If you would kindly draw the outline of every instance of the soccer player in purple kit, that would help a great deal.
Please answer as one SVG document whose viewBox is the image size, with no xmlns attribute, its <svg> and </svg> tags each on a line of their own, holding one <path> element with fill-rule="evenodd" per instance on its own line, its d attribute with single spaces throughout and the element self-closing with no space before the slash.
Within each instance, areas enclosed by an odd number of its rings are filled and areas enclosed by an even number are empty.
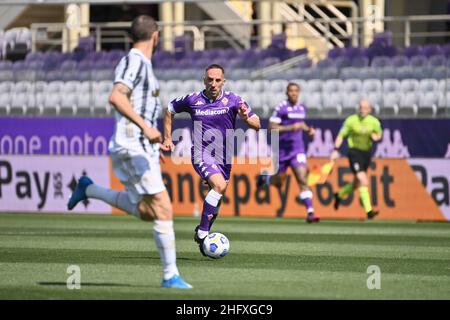
<svg viewBox="0 0 450 320">
<path fill-rule="evenodd" d="M 303 139 L 303 131 L 312 137 L 315 133 L 315 128 L 306 125 L 305 120 L 307 109 L 305 105 L 299 102 L 300 86 L 295 83 L 288 83 L 286 93 L 288 99 L 279 103 L 269 121 L 269 129 L 279 131 L 279 153 L 278 157 L 279 165 L 276 175 L 260 175 L 257 180 L 257 188 L 261 188 L 265 185 L 281 188 L 284 184 L 288 167 L 291 167 L 298 184 L 301 191 L 298 197 L 307 209 L 307 222 L 318 222 L 320 219 L 314 212 L 312 200 L 313 194 L 307 184 L 307 173 L 305 147 Z"/>
<path fill-rule="evenodd" d="M 200 251 L 204 255 L 202 245 L 204 240 L 208 235 L 211 227 L 217 217 L 222 197 L 226 191 L 232 167 L 232 151 L 227 149 L 227 138 L 234 139 L 233 133 L 237 115 L 246 122 L 249 127 L 256 130 L 260 130 L 260 122 L 259 118 L 239 95 L 228 91 L 222 91 L 225 83 L 225 74 L 223 66 L 212 64 L 205 69 L 204 80 L 205 89 L 201 92 L 194 92 L 175 99 L 170 102 L 164 117 L 164 140 L 161 148 L 166 151 L 174 151 L 174 146 L 172 139 L 172 123 L 176 113 L 188 112 L 194 124 L 192 154 L 192 163 L 195 170 L 200 177 L 209 184 L 210 189 L 204 201 L 200 224 L 195 229 L 194 239 L 199 245 Z"/>
</svg>

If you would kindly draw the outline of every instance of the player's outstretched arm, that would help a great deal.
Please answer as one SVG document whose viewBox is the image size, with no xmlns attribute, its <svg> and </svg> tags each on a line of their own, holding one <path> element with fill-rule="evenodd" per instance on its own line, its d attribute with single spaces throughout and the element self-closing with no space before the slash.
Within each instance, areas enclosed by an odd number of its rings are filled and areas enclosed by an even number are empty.
<svg viewBox="0 0 450 320">
<path fill-rule="evenodd" d="M 382 136 L 382 134 L 380 133 L 373 132 L 371 135 L 371 137 L 372 141 L 377 142 L 381 140 Z"/>
<path fill-rule="evenodd" d="M 269 129 L 272 130 L 277 130 L 280 132 L 286 132 L 302 130 L 303 128 L 303 122 L 297 122 L 293 124 L 289 125 L 281 125 L 277 123 L 271 121 L 269 124 Z"/>
<path fill-rule="evenodd" d="M 378 121 L 377 120 L 376 125 L 371 135 L 371 138 L 373 142 L 377 142 L 381 140 L 382 138 L 382 133 L 383 133 L 380 122 Z"/>
<path fill-rule="evenodd" d="M 245 121 L 249 127 L 257 131 L 261 128 L 260 119 L 256 114 L 254 114 L 245 120 Z"/>
<path fill-rule="evenodd" d="M 315 130 L 312 126 L 308 126 L 304 121 L 300 122 L 302 127 L 303 128 L 300 128 L 310 136 L 314 136 L 315 132 Z"/>
<path fill-rule="evenodd" d="M 339 134 L 338 135 L 335 140 L 334 147 L 334 148 L 330 156 L 330 160 L 332 161 L 336 161 L 339 157 L 340 156 L 339 151 L 338 151 L 341 146 L 343 142 L 343 136 Z"/>
<path fill-rule="evenodd" d="M 261 128 L 260 120 L 258 116 L 255 114 L 250 114 L 250 110 L 242 100 L 239 103 L 239 111 L 238 113 L 241 118 L 241 119 L 245 121 L 249 127 L 257 131 Z"/>
<path fill-rule="evenodd" d="M 146 137 L 153 143 L 161 142 L 161 134 L 157 128 L 149 127 L 141 117 L 134 111 L 132 106 L 130 102 L 131 89 L 123 83 L 116 83 L 113 88 L 111 93 L 109 99 L 110 104 L 122 115 L 128 119 L 140 128 L 143 132 Z"/>
<path fill-rule="evenodd" d="M 168 110 L 167 109 L 164 115 L 164 121 L 163 119 L 164 125 L 164 140 L 161 146 L 161 149 L 165 151 L 173 151 L 174 149 L 174 145 L 172 141 L 172 125 L 174 117 L 174 114 L 172 113 Z"/>
</svg>

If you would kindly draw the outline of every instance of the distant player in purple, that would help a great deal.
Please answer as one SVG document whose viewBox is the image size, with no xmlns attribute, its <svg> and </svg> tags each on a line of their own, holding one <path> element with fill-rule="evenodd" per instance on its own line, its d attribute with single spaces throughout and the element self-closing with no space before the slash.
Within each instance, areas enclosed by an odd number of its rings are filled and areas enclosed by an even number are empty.
<svg viewBox="0 0 450 320">
<path fill-rule="evenodd" d="M 247 123 L 249 127 L 256 130 L 260 130 L 260 122 L 259 118 L 242 98 L 235 93 L 222 90 L 225 82 L 223 66 L 212 64 L 206 68 L 204 79 L 205 89 L 201 92 L 196 92 L 177 98 L 170 102 L 164 118 L 164 141 L 161 148 L 166 151 L 174 151 L 174 146 L 172 139 L 172 125 L 175 113 L 188 112 L 194 123 L 193 133 L 192 160 L 193 167 L 202 179 L 208 183 L 211 188 L 204 201 L 200 224 L 195 229 L 194 239 L 198 244 L 203 255 L 202 244 L 217 216 L 222 197 L 227 187 L 232 167 L 233 150 L 227 150 L 227 135 L 231 134 L 230 140 L 235 138 L 229 130 L 234 130 L 237 114 Z"/>
<path fill-rule="evenodd" d="M 312 137 L 315 133 L 315 129 L 307 125 L 304 121 L 306 117 L 307 109 L 304 104 L 299 102 L 300 86 L 295 83 L 289 83 L 286 92 L 288 100 L 279 103 L 269 121 L 269 129 L 279 131 L 279 166 L 277 174 L 272 176 L 266 175 L 259 176 L 257 182 L 257 187 L 260 188 L 265 185 L 273 185 L 280 189 L 284 184 L 288 167 L 291 167 L 295 176 L 301 192 L 298 196 L 300 200 L 307 208 L 307 222 L 318 222 L 320 219 L 314 212 L 312 201 L 313 193 L 307 185 L 307 172 L 305 147 L 303 139 L 303 131 Z"/>
</svg>

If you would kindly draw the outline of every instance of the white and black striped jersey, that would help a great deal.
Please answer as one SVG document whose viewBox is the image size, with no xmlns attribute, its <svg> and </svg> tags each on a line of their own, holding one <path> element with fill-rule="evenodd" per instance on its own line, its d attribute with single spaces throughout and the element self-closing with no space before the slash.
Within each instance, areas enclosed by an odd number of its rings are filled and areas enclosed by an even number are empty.
<svg viewBox="0 0 450 320">
<path fill-rule="evenodd" d="M 154 74 L 151 62 L 140 50 L 133 48 L 128 54 L 121 59 L 115 70 L 115 78 L 114 83 L 123 83 L 131 89 L 131 95 L 130 100 L 134 110 L 138 114 L 145 120 L 147 124 L 153 127 L 157 127 L 157 119 L 161 111 L 161 105 L 159 97 L 159 84 Z M 109 146 L 109 150 L 111 153 L 120 151 L 125 149 L 134 153 L 145 152 L 159 156 L 159 144 L 150 144 L 140 128 L 116 111 L 115 116 L 116 122 L 114 135 L 112 137 Z"/>
</svg>

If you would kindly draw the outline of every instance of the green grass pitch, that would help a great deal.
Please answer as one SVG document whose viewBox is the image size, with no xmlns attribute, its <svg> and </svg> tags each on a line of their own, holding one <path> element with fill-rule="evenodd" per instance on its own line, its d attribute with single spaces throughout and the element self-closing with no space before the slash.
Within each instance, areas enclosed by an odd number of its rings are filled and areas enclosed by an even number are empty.
<svg viewBox="0 0 450 320">
<path fill-rule="evenodd" d="M 213 230 L 228 235 L 232 248 L 228 256 L 218 261 L 202 257 L 192 239 L 197 218 L 175 218 L 178 264 L 183 277 L 195 287 L 191 290 L 159 289 L 162 270 L 152 235 L 151 224 L 127 216 L 98 216 L 59 214 L 0 214 L 0 299 L 450 299 L 450 223 L 383 222 L 373 221 L 326 221 L 310 226 L 302 220 L 276 219 L 218 218 Z M 78 265 L 81 269 L 81 290 L 69 290 L 66 286 L 68 265 Z M 366 283 L 369 275 L 366 268 L 375 264 L 381 269 L 381 289 L 368 290 Z"/>
</svg>

